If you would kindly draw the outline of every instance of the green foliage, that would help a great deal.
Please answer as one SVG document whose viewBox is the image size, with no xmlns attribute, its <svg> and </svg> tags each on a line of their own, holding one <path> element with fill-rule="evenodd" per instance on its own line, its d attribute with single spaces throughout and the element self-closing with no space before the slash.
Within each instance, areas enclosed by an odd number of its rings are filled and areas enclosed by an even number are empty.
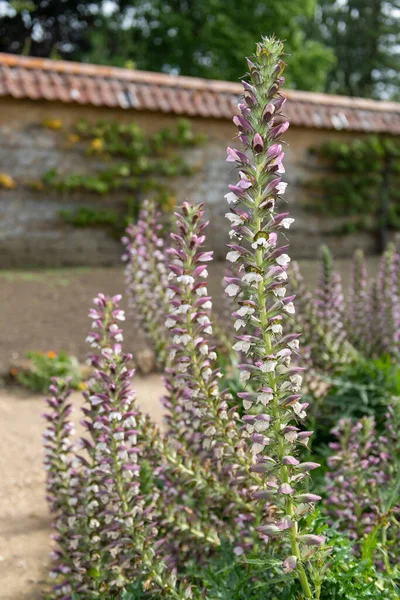
<svg viewBox="0 0 400 600">
<path fill-rule="evenodd" d="M 398 186 L 400 174 L 400 142 L 395 138 L 371 136 L 367 138 L 353 140 L 349 142 L 339 141 L 331 141 L 311 150 L 329 169 L 329 173 L 320 178 L 306 183 L 315 199 L 309 207 L 313 212 L 342 217 L 352 217 L 347 227 L 350 232 L 364 229 L 373 230 L 384 228 L 398 229 L 400 225 L 400 195 Z"/>
<path fill-rule="evenodd" d="M 91 0 L 90 5 L 80 0 L 64 0 L 60 2 L 50 2 L 46 0 L 12 0 L 1 3 L 2 7 L 0 22 L 0 51 L 21 54 L 30 54 L 34 56 L 42 56 L 54 58 L 63 57 L 67 58 L 71 55 L 71 51 L 78 47 L 86 47 L 84 37 L 87 30 L 94 24 L 96 15 L 103 3 L 102 0 Z"/>
<path fill-rule="evenodd" d="M 99 225 L 115 225 L 118 220 L 118 215 L 116 211 L 106 209 L 86 207 L 81 207 L 76 210 L 63 210 L 58 213 L 63 220 L 63 221 L 76 227 L 87 227 Z"/>
<path fill-rule="evenodd" d="M 370 562 L 360 560 L 354 556 L 351 542 L 343 536 L 334 533 L 328 537 L 328 542 L 333 548 L 331 559 L 322 588 L 321 600 L 393 600 L 399 597 L 399 590 L 392 580 L 377 572 Z"/>
<path fill-rule="evenodd" d="M 195 134 L 187 120 L 178 121 L 175 128 L 164 128 L 149 136 L 134 122 L 124 124 L 111 121 L 99 121 L 94 125 L 80 119 L 76 124 L 72 133 L 68 133 L 67 138 L 77 144 L 82 151 L 82 162 L 85 167 L 85 172 L 62 175 L 52 168 L 42 175 L 42 184 L 53 188 L 60 192 L 67 193 L 78 191 L 99 195 L 105 195 L 115 192 L 129 194 L 125 201 L 124 214 L 120 214 L 115 210 L 82 206 L 75 210 L 62 210 L 59 214 L 64 221 L 78 227 L 87 227 L 101 225 L 117 225 L 117 233 L 136 217 L 141 202 L 144 197 L 154 198 L 159 206 L 167 211 L 173 209 L 175 202 L 171 186 L 167 181 L 177 177 L 191 176 L 200 166 L 190 165 L 182 154 L 182 149 L 193 147 L 204 142 L 205 137 L 200 134 Z M 105 165 L 99 166 L 100 161 Z"/>
<path fill-rule="evenodd" d="M 311 38 L 319 40 L 332 50 L 338 60 L 327 76 L 326 91 L 353 96 L 371 97 L 398 98 L 400 93 L 399 76 L 399 45 L 400 39 L 399 16 L 400 0 L 319 0 L 319 5 L 309 32 Z"/>
<path fill-rule="evenodd" d="M 281 564 L 266 552 L 265 557 L 260 559 L 259 554 L 247 553 L 245 557 L 237 557 L 228 543 L 223 543 L 218 555 L 214 555 L 207 564 L 186 563 L 183 575 L 194 581 L 198 589 L 203 590 L 204 600 L 293 600 L 298 597 L 299 589 L 295 578 L 288 575 L 283 576 Z M 393 600 L 399 597 L 399 590 L 391 580 L 375 570 L 372 565 L 355 557 L 352 548 L 352 543 L 339 533 L 331 532 L 326 539 L 330 549 L 329 564 L 321 591 L 320 600 Z M 139 582 L 136 582 L 121 594 L 120 600 L 139 600 L 144 597 L 152 599 L 151 595 L 144 595 Z M 321 530 L 327 536 L 327 529 L 321 524 Z"/>
<path fill-rule="evenodd" d="M 399 97 L 399 29 L 398 24 L 399 0 L 306 0 L 301 1 L 287 0 L 283 3 L 247 0 L 226 2 L 222 0 L 137 0 L 134 5 L 126 0 L 115 0 L 105 13 L 101 8 L 102 2 L 95 0 L 89 4 L 74 0 L 65 0 L 61 3 L 38 0 L 3 2 L 6 7 L 0 18 L 0 51 L 37 56 L 72 59 L 80 61 L 219 79 L 236 80 L 243 75 L 241 68 L 243 54 L 251 54 L 256 40 L 263 35 L 273 33 L 285 40 L 289 55 L 288 78 L 289 85 L 302 89 L 368 97 Z"/>
<path fill-rule="evenodd" d="M 140 0 L 135 3 L 135 16 L 133 20 L 130 4 L 119 4 L 121 10 L 116 10 L 111 18 L 99 17 L 96 27 L 86 36 L 91 50 L 75 53 L 77 58 L 86 62 L 104 63 L 122 66 L 134 64 L 135 68 L 154 71 L 172 72 L 186 75 L 235 81 L 243 75 L 242 56 L 252 54 L 256 40 L 273 32 L 276 36 L 286 40 L 286 49 L 291 56 L 288 62 L 288 79 L 289 85 L 305 89 L 322 90 L 325 85 L 327 71 L 331 69 L 335 62 L 334 54 L 319 41 L 308 37 L 304 30 L 304 23 L 314 14 L 316 0 L 286 0 L 285 4 L 255 0 L 230 1 L 220 0 L 171 0 L 167 3 L 162 0 Z"/>
<path fill-rule="evenodd" d="M 44 184 L 53 186 L 60 191 L 84 190 L 101 194 L 105 194 L 115 190 L 134 192 L 138 194 L 154 191 L 160 198 L 168 188 L 159 178 L 191 175 L 195 169 L 188 164 L 178 150 L 197 145 L 204 141 L 204 136 L 194 134 L 188 121 L 184 120 L 179 121 L 175 129 L 164 128 L 149 137 L 135 122 L 124 124 L 111 121 L 99 121 L 94 126 L 81 119 L 76 125 L 74 135 L 84 143 L 84 155 L 98 158 L 106 164 L 113 163 L 109 166 L 101 169 L 94 167 L 94 172 L 60 176 L 54 168 L 46 172 L 42 179 Z M 87 161 L 90 169 L 91 162 Z"/>
<path fill-rule="evenodd" d="M 29 362 L 27 366 L 17 370 L 15 374 L 15 378 L 18 383 L 24 387 L 34 392 L 42 392 L 46 394 L 52 377 L 57 377 L 69 379 L 71 388 L 76 389 L 83 389 L 82 376 L 77 359 L 63 352 L 57 354 L 51 351 L 46 353 L 38 352 L 31 352 L 27 353 L 27 358 Z"/>
<path fill-rule="evenodd" d="M 315 434 L 313 438 L 313 448 L 320 447 L 330 441 L 330 431 L 337 421 L 338 415 L 342 418 L 347 418 L 359 419 L 360 417 L 374 415 L 378 430 L 382 428 L 387 405 L 395 403 L 396 409 L 400 410 L 399 402 L 393 398 L 400 397 L 400 368 L 390 357 L 384 356 L 375 360 L 359 360 L 340 367 L 332 377 L 324 377 L 330 385 L 328 393 L 323 399 L 311 402 L 311 412 Z"/>
</svg>

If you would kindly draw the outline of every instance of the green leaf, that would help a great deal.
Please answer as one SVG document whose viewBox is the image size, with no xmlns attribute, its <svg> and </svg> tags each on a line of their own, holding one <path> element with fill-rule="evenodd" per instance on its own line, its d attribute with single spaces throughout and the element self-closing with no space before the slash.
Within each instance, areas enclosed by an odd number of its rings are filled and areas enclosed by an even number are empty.
<svg viewBox="0 0 400 600">
<path fill-rule="evenodd" d="M 94 579 L 98 579 L 100 577 L 100 573 L 99 569 L 95 567 L 92 567 L 87 570 L 87 575 L 92 578 Z"/>
</svg>

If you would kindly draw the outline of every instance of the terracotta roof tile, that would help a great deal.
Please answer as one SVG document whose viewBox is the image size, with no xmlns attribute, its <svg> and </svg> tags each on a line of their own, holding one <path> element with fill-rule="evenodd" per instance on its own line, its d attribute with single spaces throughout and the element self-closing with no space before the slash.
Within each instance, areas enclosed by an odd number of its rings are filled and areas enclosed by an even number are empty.
<svg viewBox="0 0 400 600">
<path fill-rule="evenodd" d="M 231 118 L 237 109 L 236 105 L 241 94 L 240 83 L 217 81 L 94 65 L 43 59 L 0 53 L 0 96 L 37 99 L 148 111 L 157 111 L 182 115 L 225 119 Z M 286 90 L 286 94 L 289 100 L 286 111 L 289 119 L 296 126 L 400 135 L 400 104 L 293 90 Z"/>
</svg>

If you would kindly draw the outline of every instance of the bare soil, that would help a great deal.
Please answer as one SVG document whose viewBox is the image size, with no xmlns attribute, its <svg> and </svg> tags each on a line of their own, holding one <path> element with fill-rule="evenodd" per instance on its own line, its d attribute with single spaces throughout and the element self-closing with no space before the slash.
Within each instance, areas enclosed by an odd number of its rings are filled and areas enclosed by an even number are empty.
<svg viewBox="0 0 400 600">
<path fill-rule="evenodd" d="M 86 332 L 89 328 L 88 310 L 92 303 L 92 298 L 99 292 L 110 294 L 125 293 L 123 270 L 121 266 L 112 268 L 88 268 L 28 271 L 0 271 L 0 374 L 7 371 L 12 360 L 24 358 L 27 351 L 64 351 L 83 359 L 87 351 L 85 342 Z M 223 299 L 222 280 L 224 272 L 224 263 L 215 263 L 210 268 L 209 287 L 217 309 Z M 145 345 L 142 332 L 127 321 L 124 331 L 125 349 L 134 352 Z M 316 261 L 300 261 L 300 267 L 307 282 L 314 286 L 319 266 Z M 342 275 L 346 289 L 349 277 L 350 265 L 349 260 L 340 260 L 335 264 Z M 378 258 L 372 256 L 369 260 L 369 273 L 375 273 Z M 126 298 L 121 304 L 126 308 Z"/>
<path fill-rule="evenodd" d="M 44 496 L 44 475 L 42 464 L 41 434 L 43 429 L 43 420 L 40 416 L 44 409 L 44 399 L 38 395 L 33 396 L 17 389 L 9 390 L 0 390 L 0 522 L 0 600 L 39 600 L 42 596 L 49 565 L 51 520 Z M 151 415 L 155 421 L 161 423 L 162 412 L 159 400 L 163 392 L 162 380 L 157 374 L 144 378 L 135 378 L 135 388 L 138 394 L 138 400 L 143 409 Z M 74 420 L 79 420 L 80 394 L 74 393 L 73 397 L 74 409 Z"/>
</svg>

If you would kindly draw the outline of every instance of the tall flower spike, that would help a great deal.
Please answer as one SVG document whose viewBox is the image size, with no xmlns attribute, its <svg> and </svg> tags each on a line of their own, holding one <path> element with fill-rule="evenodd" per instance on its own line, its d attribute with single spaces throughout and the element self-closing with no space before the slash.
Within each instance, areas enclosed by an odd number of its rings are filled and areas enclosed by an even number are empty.
<svg viewBox="0 0 400 600">
<path fill-rule="evenodd" d="M 368 311 L 368 285 L 367 272 L 364 254 L 362 250 L 357 250 L 354 255 L 353 261 L 352 272 L 347 303 L 346 318 L 346 327 L 350 342 L 359 350 L 364 352 L 368 346 L 369 338 L 370 321 L 373 317 Z"/>
<path fill-rule="evenodd" d="M 138 221 L 135 225 L 131 224 L 126 230 L 126 235 L 121 239 L 125 248 L 122 259 L 126 264 L 125 271 L 125 279 L 130 308 L 134 317 L 140 324 L 155 353 L 157 362 L 159 367 L 164 367 L 167 362 L 166 344 L 168 335 L 165 326 L 165 315 L 169 310 L 170 292 L 167 277 L 168 267 L 166 263 L 167 259 L 164 249 L 164 240 L 160 234 L 163 227 L 161 215 L 153 201 L 145 200 L 140 211 Z M 216 344 L 227 356 L 234 357 L 230 341 L 220 327 L 214 327 L 214 336 Z"/>
<path fill-rule="evenodd" d="M 121 585 L 138 575 L 146 578 L 145 588 L 149 590 L 154 588 L 167 593 L 169 598 L 184 599 L 187 589 L 180 589 L 173 573 L 168 572 L 161 558 L 156 555 L 154 538 L 157 532 L 154 510 L 158 492 L 154 489 L 144 497 L 139 496 L 139 484 L 140 460 L 143 450 L 137 443 L 139 434 L 138 427 L 144 421 L 135 405 L 135 395 L 130 386 L 134 371 L 128 367 L 131 355 L 121 353 L 122 332 L 117 323 L 125 319 L 124 313 L 119 307 L 120 295 L 109 298 L 100 293 L 95 300 L 96 308 L 90 311 L 94 332 L 88 336 L 90 342 L 100 353 L 92 356 L 91 362 L 95 368 L 93 378 L 89 381 L 86 396 L 88 406 L 84 408 L 85 419 L 83 423 L 90 436 L 82 440 L 89 456 L 87 474 L 94 497 L 89 497 L 83 511 L 90 526 L 97 531 L 96 541 L 101 547 L 98 579 L 103 578 L 101 589 L 115 593 Z M 92 513 L 93 509 L 97 511 L 96 518 Z"/>
<path fill-rule="evenodd" d="M 377 549 L 374 553 L 374 560 L 379 567 L 383 557 L 384 567 L 390 572 L 391 564 L 396 564 L 400 542 L 400 537 L 396 516 L 399 512 L 399 504 L 398 495 L 393 494 L 398 476 L 399 445 L 395 434 L 398 418 L 390 406 L 386 415 L 384 431 L 380 434 L 376 431 L 374 417 L 365 417 L 354 423 L 349 419 L 341 419 L 332 432 L 335 438 L 330 445 L 332 453 L 328 460 L 329 470 L 326 474 L 327 507 L 329 516 L 336 527 L 354 540 L 354 549 L 357 554 L 364 543 L 366 534 L 375 531 L 374 537 L 377 541 Z"/>
<path fill-rule="evenodd" d="M 125 247 L 125 251 L 122 258 L 126 262 L 125 275 L 130 308 L 133 314 L 141 324 L 156 354 L 157 360 L 161 366 L 165 360 L 166 330 L 164 324 L 164 315 L 168 308 L 168 299 L 166 295 L 167 277 L 166 257 L 164 251 L 164 241 L 160 235 L 161 228 L 160 215 L 157 211 L 154 202 L 147 200 L 142 205 L 137 224 L 128 227 L 122 241 Z"/>
<path fill-rule="evenodd" d="M 345 312 L 344 299 L 340 275 L 334 270 L 332 256 L 327 246 L 321 246 L 321 268 L 319 280 L 315 295 L 315 300 L 316 312 L 328 338 L 332 346 L 340 355 L 346 336 L 344 325 Z"/>
<path fill-rule="evenodd" d="M 377 287 L 379 310 L 378 315 L 380 332 L 379 341 L 380 351 L 391 355 L 398 358 L 400 353 L 400 306 L 399 287 L 400 257 L 394 245 L 390 244 L 383 256 L 381 260 L 377 280 Z"/>
<path fill-rule="evenodd" d="M 354 350 L 347 339 L 341 315 L 344 314 L 343 299 L 340 282 L 337 274 L 332 274 L 331 260 L 329 252 L 326 256 L 328 263 L 323 270 L 324 277 L 320 277 L 319 286 L 313 295 L 307 288 L 300 272 L 299 265 L 293 261 L 289 273 L 289 289 L 296 294 L 296 313 L 293 324 L 301 334 L 303 363 L 307 354 L 309 364 L 315 369 L 324 371 L 332 369 L 340 362 L 348 362 L 354 354 Z M 334 293 L 339 292 L 339 309 L 335 307 L 335 301 L 329 296 Z M 333 285 L 335 281 L 340 284 L 337 288 Z"/>
<path fill-rule="evenodd" d="M 220 392 L 218 385 L 221 374 L 216 367 L 217 355 L 212 345 L 211 300 L 207 290 L 207 264 L 212 258 L 212 252 L 201 250 L 205 239 L 204 231 L 207 223 L 202 221 L 203 207 L 182 203 L 181 214 L 177 213 L 177 233 L 171 234 L 175 246 L 167 250 L 171 259 L 169 280 L 169 289 L 171 293 L 170 312 L 167 317 L 166 325 L 171 331 L 170 359 L 178 366 L 178 372 L 175 377 L 175 383 L 178 383 L 180 396 L 183 402 L 192 409 L 196 422 L 194 429 L 202 450 L 212 455 L 214 460 L 221 465 L 221 458 L 227 454 L 233 462 L 239 456 L 243 456 L 242 445 L 243 441 L 236 431 L 236 413 L 228 408 L 226 393 Z"/>
<path fill-rule="evenodd" d="M 332 352 L 316 313 L 314 306 L 313 297 L 310 291 L 307 287 L 302 276 L 298 263 L 292 260 L 290 270 L 288 271 L 289 279 L 289 284 L 288 289 L 294 293 L 296 297 L 296 313 L 290 324 L 291 329 L 301 334 L 302 351 L 301 354 L 301 363 L 304 368 L 305 366 L 303 388 L 305 393 L 311 393 L 314 398 L 320 397 L 326 394 L 327 383 L 320 376 L 321 357 L 324 356 L 324 368 L 326 364 L 325 359 L 329 356 L 329 364 L 336 364 L 334 351 Z"/>
<path fill-rule="evenodd" d="M 226 196 L 230 209 L 226 216 L 232 224 L 230 235 L 235 241 L 240 276 L 229 281 L 225 292 L 238 299 L 238 308 L 234 315 L 238 342 L 252 360 L 251 364 L 241 364 L 241 380 L 251 383 L 251 391 L 241 394 L 246 412 L 245 422 L 250 434 L 251 451 L 258 461 L 253 469 L 266 473 L 263 486 L 254 496 L 276 504 L 277 517 L 275 522 L 260 529 L 267 535 L 286 535 L 305 599 L 313 597 L 305 563 L 309 538 L 303 536 L 302 514 L 320 498 L 316 495 L 303 493 L 303 482 L 309 470 L 318 466 L 313 463 L 303 468 L 295 457 L 297 444 L 306 444 L 311 432 L 299 430 L 298 423 L 305 417 L 307 404 L 300 402 L 301 368 L 290 368 L 291 355 L 298 350 L 298 335 L 292 334 L 284 335 L 285 316 L 294 314 L 293 296 L 286 295 L 287 268 L 290 261 L 286 246 L 278 246 L 278 235 L 288 230 L 294 220 L 286 213 L 275 213 L 275 206 L 285 192 L 287 184 L 282 181 L 284 155 L 281 137 L 289 125 L 280 111 L 285 102 L 279 91 L 283 81 L 282 73 L 285 65 L 281 59 L 284 45 L 272 38 L 265 38 L 257 46 L 256 55 L 250 64 L 250 83 L 243 82 L 246 107 L 240 104 L 242 116 L 233 117 L 238 129 L 238 136 L 246 150 L 246 155 L 228 147 L 228 161 L 236 163 L 239 169 L 239 180 Z M 313 535 L 313 544 L 321 544 L 323 539 Z"/>
<path fill-rule="evenodd" d="M 176 233 L 171 234 L 175 246 L 168 250 L 171 259 L 170 270 L 171 310 L 165 323 L 171 330 L 170 358 L 177 367 L 174 382 L 170 382 L 170 390 L 174 385 L 174 392 L 181 410 L 179 414 L 187 414 L 186 429 L 189 434 L 189 447 L 200 455 L 206 462 L 210 460 L 222 477 L 228 491 L 233 493 L 240 502 L 240 495 L 244 501 L 248 499 L 249 486 L 259 482 L 259 474 L 250 472 L 252 460 L 244 451 L 245 439 L 237 427 L 237 415 L 234 409 L 229 409 L 227 392 L 219 390 L 218 382 L 222 375 L 216 365 L 217 355 L 212 345 L 211 300 L 207 291 L 207 263 L 211 258 L 212 253 L 203 251 L 202 246 L 205 240 L 204 231 L 207 224 L 202 221 L 203 212 L 202 205 L 194 206 L 184 202 L 177 216 Z M 262 432 L 268 425 L 260 421 L 257 425 Z M 244 508 L 242 517 L 247 524 L 248 520 Z M 183 422 L 179 427 L 183 432 L 186 426 Z"/>
<path fill-rule="evenodd" d="M 75 540 L 79 532 L 75 529 L 76 513 L 76 507 L 72 499 L 76 497 L 79 492 L 77 485 L 78 481 L 75 476 L 72 450 L 71 435 L 73 431 L 73 424 L 70 419 L 72 407 L 69 401 L 70 391 L 68 387 L 68 382 L 54 379 L 49 388 L 49 396 L 47 400 L 48 411 L 43 415 L 47 423 L 43 436 L 44 453 L 44 465 L 46 473 L 46 497 L 54 519 L 53 526 L 56 532 L 55 538 L 57 545 L 52 555 L 54 561 L 50 573 L 51 578 L 56 580 L 53 589 L 55 597 L 70 598 L 73 590 L 79 585 L 80 579 L 79 569 L 76 568 L 76 551 Z"/>
</svg>

